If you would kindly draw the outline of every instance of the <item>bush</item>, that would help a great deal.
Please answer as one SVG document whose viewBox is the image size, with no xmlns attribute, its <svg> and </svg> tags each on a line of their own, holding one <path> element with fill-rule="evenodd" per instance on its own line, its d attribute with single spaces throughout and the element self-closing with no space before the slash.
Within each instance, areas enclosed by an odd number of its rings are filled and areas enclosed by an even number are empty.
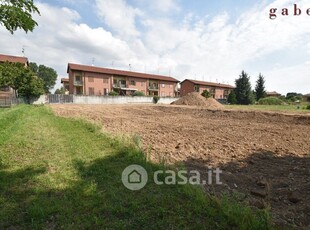
<svg viewBox="0 0 310 230">
<path fill-rule="evenodd" d="M 261 105 L 282 105 L 283 103 L 284 102 L 280 99 L 276 97 L 266 97 L 268 98 L 263 98 L 258 101 L 258 104 Z"/>
<path fill-rule="evenodd" d="M 211 96 L 208 90 L 203 90 L 203 92 L 201 94 L 203 97 L 208 98 Z"/>
<path fill-rule="evenodd" d="M 306 109 L 309 110 L 310 110 L 310 104 L 308 105 L 307 105 Z"/>
<path fill-rule="evenodd" d="M 153 97 L 153 103 L 156 104 L 157 104 L 160 99 L 160 97 L 156 95 L 154 96 Z"/>
<path fill-rule="evenodd" d="M 118 93 L 114 91 L 110 91 L 108 95 L 111 96 L 118 96 L 119 94 Z"/>
<path fill-rule="evenodd" d="M 229 104 L 237 104 L 236 94 L 235 93 L 233 89 L 228 96 L 227 101 Z"/>
<path fill-rule="evenodd" d="M 133 94 L 133 96 L 145 96 L 145 94 L 141 91 L 135 91 Z"/>
</svg>

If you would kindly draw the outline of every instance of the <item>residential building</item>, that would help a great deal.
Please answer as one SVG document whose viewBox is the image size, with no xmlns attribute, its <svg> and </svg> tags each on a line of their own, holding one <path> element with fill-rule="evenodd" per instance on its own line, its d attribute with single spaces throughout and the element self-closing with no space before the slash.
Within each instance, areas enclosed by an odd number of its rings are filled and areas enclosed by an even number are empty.
<svg viewBox="0 0 310 230">
<path fill-rule="evenodd" d="M 310 102 L 310 93 L 308 94 L 303 95 L 303 100 L 307 102 Z"/>
<path fill-rule="evenodd" d="M 24 67 L 28 67 L 29 65 L 28 58 L 25 57 L 15 56 L 0 54 L 0 63 L 6 62 L 7 61 L 11 63 L 20 63 L 24 65 L 26 66 Z"/>
<path fill-rule="evenodd" d="M 66 95 L 68 91 L 69 94 L 69 78 L 61 78 L 61 84 L 63 84 L 63 88 Z"/>
<path fill-rule="evenodd" d="M 193 92 L 197 92 L 201 93 L 205 90 L 208 90 L 212 97 L 216 99 L 227 99 L 227 98 L 230 93 L 235 87 L 227 84 L 216 83 L 212 82 L 201 81 L 188 79 L 185 79 L 185 80 L 181 82 L 181 86 L 180 95 L 183 96 L 189 93 Z"/>
<path fill-rule="evenodd" d="M 282 94 L 275 92 L 277 91 L 273 91 L 271 92 L 266 92 L 266 96 L 269 97 L 280 97 L 281 95 Z"/>
<path fill-rule="evenodd" d="M 8 62 L 13 63 L 20 63 L 24 65 L 26 67 L 30 66 L 29 65 L 28 59 L 25 57 L 14 56 L 8 55 L 0 54 L 0 63 Z M 7 97 L 11 97 L 9 96 L 14 95 L 13 89 L 7 86 L 0 85 L 0 97 L 2 98 Z"/>
<path fill-rule="evenodd" d="M 174 97 L 177 92 L 177 84 L 179 81 L 172 77 L 127 71 L 91 66 L 69 63 L 68 65 L 67 72 L 69 76 L 69 90 L 70 94 L 85 95 L 108 95 L 109 92 L 114 91 L 121 95 L 132 95 L 136 91 L 140 91 L 149 96 L 157 95 L 161 97 Z"/>
</svg>

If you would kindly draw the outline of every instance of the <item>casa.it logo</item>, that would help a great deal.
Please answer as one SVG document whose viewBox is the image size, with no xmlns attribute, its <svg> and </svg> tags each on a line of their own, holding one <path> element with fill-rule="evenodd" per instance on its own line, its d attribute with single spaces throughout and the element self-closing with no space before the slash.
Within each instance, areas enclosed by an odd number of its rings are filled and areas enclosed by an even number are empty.
<svg viewBox="0 0 310 230">
<path fill-rule="evenodd" d="M 175 184 L 182 185 L 188 184 L 197 185 L 210 185 L 214 183 L 214 181 L 216 185 L 221 185 L 222 183 L 220 180 L 220 174 L 223 172 L 218 168 L 212 170 L 212 167 L 208 167 L 207 172 L 207 179 L 202 179 L 201 174 L 198 170 L 189 170 L 191 171 L 183 170 L 176 171 L 170 170 L 158 170 L 154 172 L 152 176 L 149 177 L 153 179 L 154 184 L 159 185 L 177 185 Z M 125 187 L 129 189 L 134 191 L 142 189 L 146 185 L 148 181 L 148 174 L 146 170 L 142 166 L 134 164 L 127 167 L 123 170 L 121 180 Z"/>
<path fill-rule="evenodd" d="M 283 16 L 298 16 L 303 15 L 310 16 L 310 5 L 309 3 L 309 7 L 304 8 L 300 8 L 297 4 L 293 4 L 293 6 L 292 7 L 282 8 L 270 8 L 269 13 L 269 18 L 272 20 L 276 19 L 278 15 Z"/>
<path fill-rule="evenodd" d="M 135 165 L 131 165 L 125 168 L 122 173 L 122 181 L 125 187 L 129 189 L 134 191 L 142 189 L 146 184 L 148 180 L 148 175 L 146 171 L 142 166 L 133 164 Z"/>
</svg>

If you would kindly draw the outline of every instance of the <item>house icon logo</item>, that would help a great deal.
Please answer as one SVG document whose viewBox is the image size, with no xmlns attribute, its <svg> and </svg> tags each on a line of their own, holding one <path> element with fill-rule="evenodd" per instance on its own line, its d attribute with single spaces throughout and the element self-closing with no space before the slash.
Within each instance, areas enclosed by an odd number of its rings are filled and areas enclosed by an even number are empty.
<svg viewBox="0 0 310 230">
<path fill-rule="evenodd" d="M 141 183 L 141 174 L 136 170 L 132 171 L 128 176 L 128 182 L 131 183 Z"/>
<path fill-rule="evenodd" d="M 142 166 L 138 165 L 131 165 L 127 167 L 126 167 L 122 173 L 122 181 L 125 187 L 131 190 L 139 190 L 143 188 L 146 184 L 148 179 L 148 176 L 146 171 Z"/>
</svg>

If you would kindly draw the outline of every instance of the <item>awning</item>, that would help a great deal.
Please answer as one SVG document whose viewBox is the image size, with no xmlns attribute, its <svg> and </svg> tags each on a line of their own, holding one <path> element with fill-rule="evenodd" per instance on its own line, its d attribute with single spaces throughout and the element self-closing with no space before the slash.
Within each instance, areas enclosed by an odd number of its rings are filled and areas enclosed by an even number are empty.
<svg viewBox="0 0 310 230">
<path fill-rule="evenodd" d="M 120 88 L 121 90 L 128 91 L 137 91 L 137 89 L 131 88 Z"/>
</svg>

